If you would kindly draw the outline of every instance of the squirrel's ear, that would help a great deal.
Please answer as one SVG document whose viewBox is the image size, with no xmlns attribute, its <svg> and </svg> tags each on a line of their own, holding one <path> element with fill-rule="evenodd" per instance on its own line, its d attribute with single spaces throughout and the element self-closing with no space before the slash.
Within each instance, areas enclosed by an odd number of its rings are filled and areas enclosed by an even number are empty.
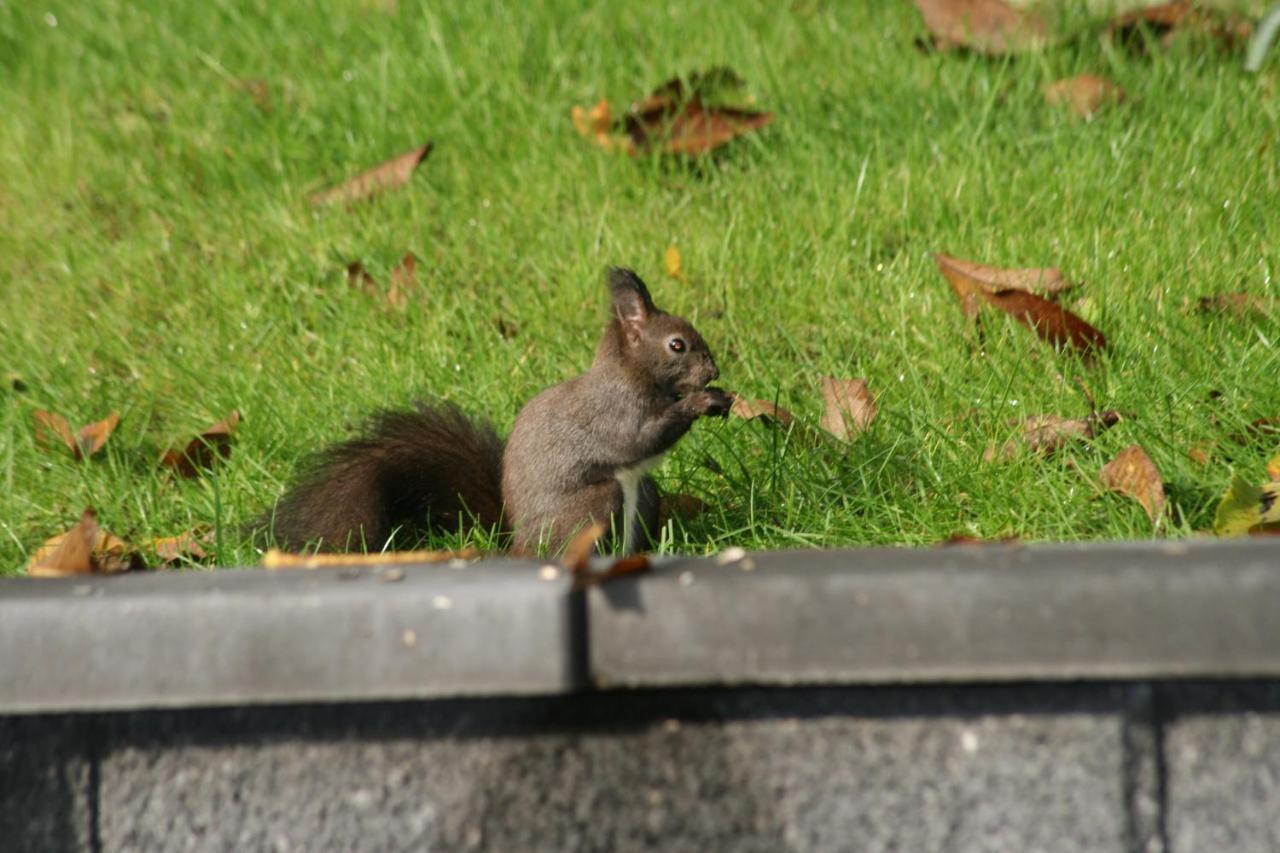
<svg viewBox="0 0 1280 853">
<path fill-rule="evenodd" d="M 611 306 L 616 317 L 625 324 L 644 324 L 657 310 L 643 281 L 632 270 L 614 267 L 607 270 L 607 282 L 611 296 Z"/>
</svg>

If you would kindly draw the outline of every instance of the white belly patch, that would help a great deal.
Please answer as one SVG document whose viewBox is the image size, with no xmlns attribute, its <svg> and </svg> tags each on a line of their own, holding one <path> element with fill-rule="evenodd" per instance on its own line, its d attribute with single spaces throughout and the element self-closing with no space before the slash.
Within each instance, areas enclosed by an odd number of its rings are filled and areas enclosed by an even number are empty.
<svg viewBox="0 0 1280 853">
<path fill-rule="evenodd" d="M 638 538 L 638 501 L 640 484 L 646 473 L 659 465 L 665 458 L 665 453 L 645 460 L 630 468 L 616 469 L 615 478 L 621 486 L 623 494 L 623 509 L 619 521 L 622 526 L 622 550 L 624 554 L 631 554 Z"/>
</svg>

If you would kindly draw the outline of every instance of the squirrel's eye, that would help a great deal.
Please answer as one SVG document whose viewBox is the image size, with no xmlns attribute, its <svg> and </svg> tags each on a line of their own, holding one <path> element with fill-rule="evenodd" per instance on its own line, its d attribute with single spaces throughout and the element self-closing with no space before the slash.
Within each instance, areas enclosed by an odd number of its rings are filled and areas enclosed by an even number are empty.
<svg viewBox="0 0 1280 853">
<path fill-rule="evenodd" d="M 686 344 L 684 340 L 678 337 L 675 337 L 669 340 L 668 345 L 673 352 L 680 353 L 684 352 L 686 349 Z"/>
</svg>

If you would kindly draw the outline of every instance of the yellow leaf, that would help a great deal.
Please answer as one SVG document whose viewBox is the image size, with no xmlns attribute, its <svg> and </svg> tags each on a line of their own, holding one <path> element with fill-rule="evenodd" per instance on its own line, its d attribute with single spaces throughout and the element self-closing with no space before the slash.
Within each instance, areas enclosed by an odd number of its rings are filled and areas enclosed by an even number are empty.
<svg viewBox="0 0 1280 853">
<path fill-rule="evenodd" d="M 1233 480 L 1231 487 L 1220 503 L 1215 516 L 1214 531 L 1218 536 L 1239 536 L 1262 524 L 1280 521 L 1280 483 L 1271 483 L 1257 487 L 1237 475 Z"/>
<path fill-rule="evenodd" d="M 665 267 L 667 275 L 673 278 L 682 280 L 684 277 L 682 270 L 682 258 L 679 250 L 675 245 L 671 245 L 666 249 L 665 256 Z"/>
<path fill-rule="evenodd" d="M 1280 482 L 1280 453 L 1269 461 L 1266 469 L 1270 480 L 1274 482 Z"/>
</svg>

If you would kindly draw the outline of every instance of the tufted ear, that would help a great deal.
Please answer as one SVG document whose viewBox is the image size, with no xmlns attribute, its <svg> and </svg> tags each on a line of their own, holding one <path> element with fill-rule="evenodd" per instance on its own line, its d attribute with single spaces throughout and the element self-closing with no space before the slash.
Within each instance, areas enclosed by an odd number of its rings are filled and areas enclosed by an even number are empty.
<svg viewBox="0 0 1280 853">
<path fill-rule="evenodd" d="M 614 316 L 626 327 L 635 328 L 641 326 L 654 314 L 658 313 L 645 284 L 633 271 L 624 268 L 612 267 L 607 270 L 606 278 L 611 297 L 611 305 Z"/>
</svg>

